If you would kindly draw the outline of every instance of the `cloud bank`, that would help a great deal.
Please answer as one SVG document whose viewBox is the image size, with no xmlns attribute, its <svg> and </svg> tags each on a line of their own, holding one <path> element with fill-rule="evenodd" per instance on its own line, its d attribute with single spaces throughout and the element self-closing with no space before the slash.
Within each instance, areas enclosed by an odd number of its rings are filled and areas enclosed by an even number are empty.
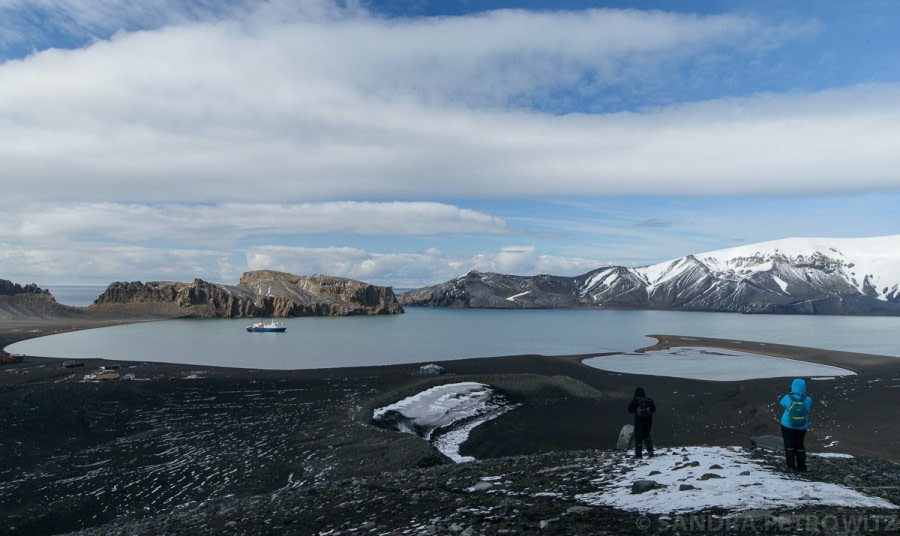
<svg viewBox="0 0 900 536">
<path fill-rule="evenodd" d="M 342 10 L 336 17 L 293 12 L 285 22 L 261 10 L 243 19 L 166 26 L 141 32 L 121 33 L 78 50 L 47 50 L 0 65 L 0 157 L 4 175 L 14 181 L 6 196 L 9 201 L 135 201 L 268 202 L 275 198 L 289 202 L 350 199 L 416 199 L 440 197 L 667 194 L 683 195 L 790 194 L 897 188 L 894 172 L 900 160 L 890 141 L 900 135 L 900 86 L 876 85 L 790 95 L 764 94 L 613 113 L 549 113 L 531 105 L 564 95 L 585 105 L 611 87 L 653 85 L 676 65 L 689 69 L 704 53 L 724 47 L 748 54 L 764 45 L 775 46 L 803 28 L 764 27 L 752 19 L 730 16 L 701 17 L 653 12 L 595 10 L 578 13 L 501 11 L 465 17 L 387 20 Z"/>
</svg>

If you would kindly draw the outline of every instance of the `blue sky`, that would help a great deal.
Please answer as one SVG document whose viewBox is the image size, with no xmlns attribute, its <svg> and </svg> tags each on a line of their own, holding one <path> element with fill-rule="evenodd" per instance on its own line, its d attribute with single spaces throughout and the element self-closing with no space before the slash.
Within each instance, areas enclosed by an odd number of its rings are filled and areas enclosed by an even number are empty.
<svg viewBox="0 0 900 536">
<path fill-rule="evenodd" d="M 324 273 L 404 288 L 439 283 L 473 269 L 508 273 L 576 275 L 607 264 L 640 266 L 716 249 L 795 236 L 848 238 L 900 234 L 900 39 L 894 34 L 900 8 L 896 2 L 728 2 L 350 1 L 158 0 L 137 3 L 120 0 L 0 0 L 0 278 L 41 285 L 104 284 L 118 280 L 205 280 L 233 284 L 247 269 L 275 269 L 300 274 Z"/>
</svg>

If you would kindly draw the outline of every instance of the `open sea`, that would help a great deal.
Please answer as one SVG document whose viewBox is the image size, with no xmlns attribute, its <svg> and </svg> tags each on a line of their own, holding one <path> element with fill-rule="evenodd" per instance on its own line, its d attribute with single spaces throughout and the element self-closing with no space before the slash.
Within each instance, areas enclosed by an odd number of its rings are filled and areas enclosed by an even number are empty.
<svg viewBox="0 0 900 536">
<path fill-rule="evenodd" d="M 612 352 L 629 352 L 656 343 L 646 336 L 655 333 L 746 340 L 895 356 L 900 357 L 900 317 L 795 316 L 647 311 L 576 310 L 478 310 L 408 307 L 403 315 L 279 319 L 288 327 L 286 333 L 247 333 L 244 328 L 258 319 L 182 319 L 94 329 L 27 340 L 8 346 L 7 352 L 61 358 L 98 358 L 267 369 L 303 369 L 408 363 L 521 354 L 567 355 Z"/>
</svg>

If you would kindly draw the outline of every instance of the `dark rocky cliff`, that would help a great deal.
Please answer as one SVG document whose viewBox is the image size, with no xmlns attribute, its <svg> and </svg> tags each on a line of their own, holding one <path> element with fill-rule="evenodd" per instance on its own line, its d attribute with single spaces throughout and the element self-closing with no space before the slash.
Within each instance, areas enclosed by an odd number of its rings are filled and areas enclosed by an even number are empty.
<svg viewBox="0 0 900 536">
<path fill-rule="evenodd" d="M 344 316 L 350 315 L 395 314 L 404 312 L 391 288 L 372 285 L 355 280 L 324 275 L 302 276 L 272 271 L 255 271 L 244 273 L 237 285 L 220 285 L 197 279 L 190 283 L 176 282 L 118 282 L 110 284 L 106 291 L 90 306 L 94 309 L 122 306 L 146 308 L 189 316 L 230 318 L 253 317 Z"/>
<path fill-rule="evenodd" d="M 33 283 L 23 286 L 4 279 L 0 279 L 0 295 L 10 296 L 15 295 L 26 294 L 43 295 L 51 299 L 53 299 L 49 291 L 42 289 Z"/>
<path fill-rule="evenodd" d="M 41 288 L 34 284 L 20 285 L 4 279 L 0 279 L 0 320 L 30 317 L 48 317 L 71 316 L 80 312 L 75 308 L 59 304 L 48 290 Z"/>
</svg>

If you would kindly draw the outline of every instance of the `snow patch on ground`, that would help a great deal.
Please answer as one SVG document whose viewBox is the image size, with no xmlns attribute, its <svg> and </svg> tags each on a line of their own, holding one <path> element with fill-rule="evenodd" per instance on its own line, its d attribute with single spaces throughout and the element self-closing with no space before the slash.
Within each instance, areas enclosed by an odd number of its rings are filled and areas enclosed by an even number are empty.
<svg viewBox="0 0 900 536">
<path fill-rule="evenodd" d="M 591 505 L 600 505 L 653 514 L 686 513 L 715 508 L 737 511 L 772 508 L 780 505 L 796 507 L 829 505 L 846 507 L 894 509 L 898 506 L 883 499 L 864 495 L 848 487 L 822 482 L 792 480 L 789 475 L 778 473 L 751 457 L 747 451 L 739 447 L 683 447 L 660 450 L 658 456 L 629 462 L 633 466 L 609 480 L 597 479 L 598 491 L 577 496 L 578 501 Z M 651 480 L 661 485 L 657 489 L 637 494 L 632 494 L 632 484 L 639 480 Z"/>
<path fill-rule="evenodd" d="M 475 382 L 461 382 L 436 386 L 387 406 L 373 410 L 373 420 L 379 421 L 386 426 L 403 432 L 416 434 L 431 442 L 439 451 L 458 463 L 475 460 L 471 457 L 463 456 L 459 453 L 459 448 L 467 439 L 472 429 L 514 408 L 500 395 L 487 385 Z"/>
<path fill-rule="evenodd" d="M 825 377 L 833 379 L 838 376 L 856 375 L 854 372 L 836 367 L 790 359 L 724 349 L 679 347 L 670 349 L 637 354 L 622 354 L 595 357 L 582 361 L 586 365 L 613 372 L 719 381 L 738 381 L 750 379 L 788 377 Z"/>
</svg>

